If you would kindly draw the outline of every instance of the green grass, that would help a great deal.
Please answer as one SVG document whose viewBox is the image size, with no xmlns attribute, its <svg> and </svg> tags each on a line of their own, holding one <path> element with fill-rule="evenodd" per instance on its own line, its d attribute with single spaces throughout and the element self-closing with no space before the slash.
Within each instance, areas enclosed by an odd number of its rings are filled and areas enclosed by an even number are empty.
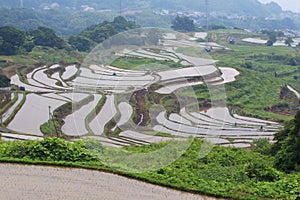
<svg viewBox="0 0 300 200">
<path fill-rule="evenodd" d="M 184 66 L 182 64 L 172 61 L 158 60 L 150 58 L 129 57 L 128 57 L 120 57 L 116 59 L 111 63 L 112 66 L 117 67 L 122 69 L 141 70 L 145 70 L 149 69 L 152 71 L 157 71 L 164 70 L 172 68 L 180 68 Z"/>
<path fill-rule="evenodd" d="M 185 141 L 176 141 L 172 147 L 168 148 L 169 142 L 140 146 L 132 146 L 120 149 L 109 147 L 105 147 L 95 140 L 91 139 L 69 143 L 60 139 L 48 138 L 43 141 L 24 141 L 4 142 L 0 141 L 0 162 L 7 162 L 77 167 L 108 171 L 156 184 L 191 192 L 210 195 L 218 197 L 224 197 L 236 199 L 295 199 L 300 196 L 300 173 L 296 173 L 286 174 L 274 168 L 274 157 L 267 155 L 263 155 L 248 149 L 235 148 L 216 146 L 204 157 L 199 156 L 203 150 L 202 148 L 206 143 L 199 139 L 194 139 L 187 150 L 183 152 L 181 157 L 159 169 L 152 171 L 147 171 L 140 173 L 135 173 L 129 170 L 123 170 L 127 167 L 134 166 L 134 156 L 128 155 L 139 153 L 141 159 L 147 159 L 146 164 L 149 160 L 148 156 L 156 155 L 156 151 L 161 154 L 161 149 L 168 147 L 164 153 L 178 153 L 178 146 L 184 145 Z M 164 163 L 168 158 L 160 155 L 156 158 L 160 163 Z M 122 166 L 110 165 L 111 160 L 122 163 Z M 124 155 L 128 157 L 124 161 Z M 150 169 L 154 166 L 149 165 Z"/>
<path fill-rule="evenodd" d="M 18 105 L 16 107 L 8 118 L 3 122 L 4 126 L 7 126 L 14 118 L 17 113 L 22 107 L 24 104 L 26 100 L 26 93 L 23 93 L 23 95 L 22 99 Z"/>
<path fill-rule="evenodd" d="M 47 47 L 36 47 L 27 55 L 32 59 L 33 59 L 38 62 L 42 63 L 46 65 L 51 65 L 57 63 L 61 63 L 61 64 L 65 63 L 70 64 L 80 64 L 83 60 L 87 54 L 86 53 L 71 51 L 63 50 L 59 50 Z"/>
<path fill-rule="evenodd" d="M 4 107 L 0 109 L 0 115 L 4 115 L 2 114 L 7 111 L 12 105 L 13 107 L 13 105 L 18 99 L 18 95 L 15 91 L 13 99 L 10 100 L 9 103 L 7 103 Z"/>
<path fill-rule="evenodd" d="M 300 54 L 292 48 L 288 47 L 271 47 L 256 45 L 228 45 L 233 50 L 225 51 L 221 50 L 212 51 L 211 56 L 215 59 L 220 61 L 216 63 L 217 66 L 230 67 L 237 69 L 240 73 L 236 81 L 226 84 L 226 88 L 227 102 L 230 107 L 240 110 L 243 113 L 247 115 L 270 119 L 285 120 L 291 119 L 291 117 L 283 116 L 283 115 L 266 112 L 265 109 L 279 104 L 285 103 L 285 100 L 280 99 L 279 96 L 280 91 L 285 84 L 290 84 L 294 86 L 297 91 L 299 84 L 294 78 L 294 76 L 300 76 L 300 66 L 293 66 L 289 65 L 289 59 L 291 58 L 300 59 Z M 278 78 L 274 77 L 277 72 Z"/>
<path fill-rule="evenodd" d="M 23 55 L 3 56 L 2 55 L 1 60 L 4 60 L 0 64 L 0 68 L 4 68 L 10 66 L 17 66 L 17 72 L 22 82 L 27 83 L 26 74 L 32 71 L 36 68 L 42 66 L 47 66 L 55 64 L 60 64 L 61 66 L 65 66 L 73 64 L 77 64 L 77 65 L 81 64 L 84 59 L 87 55 L 87 53 L 73 51 L 53 49 L 53 48 L 37 46 L 29 53 Z"/>
</svg>

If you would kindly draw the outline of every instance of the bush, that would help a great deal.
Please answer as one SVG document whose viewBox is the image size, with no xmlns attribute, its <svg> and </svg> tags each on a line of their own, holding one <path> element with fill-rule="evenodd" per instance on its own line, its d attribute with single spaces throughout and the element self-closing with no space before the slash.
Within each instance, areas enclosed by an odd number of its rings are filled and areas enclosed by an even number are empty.
<svg viewBox="0 0 300 200">
<path fill-rule="evenodd" d="M 257 140 L 256 140 L 252 143 L 252 147 L 254 151 L 262 154 L 269 155 L 272 153 L 272 145 L 269 139 L 265 138 L 261 138 Z"/>
<path fill-rule="evenodd" d="M 275 157 L 276 161 L 275 164 L 277 168 L 286 172 L 296 171 L 299 170 L 300 162 L 300 153 L 299 155 L 300 149 L 300 111 L 298 111 L 295 117 L 295 119 L 285 124 L 284 129 L 275 134 L 275 138 L 277 141 L 274 145 L 273 149 L 276 154 Z"/>
<path fill-rule="evenodd" d="M 85 147 L 82 141 L 77 141 L 73 143 L 68 142 L 62 139 L 53 137 L 54 138 L 46 138 L 40 141 L 18 141 L 8 142 L 1 145 L 0 152 L 0 157 L 17 158 L 21 159 L 25 158 L 33 160 L 48 161 L 65 161 L 69 162 L 82 161 L 80 162 L 96 160 L 89 151 Z"/>
<path fill-rule="evenodd" d="M 270 167 L 270 163 L 266 163 L 265 161 L 256 159 L 258 160 L 255 160 L 249 164 L 248 164 L 246 168 L 246 172 L 247 176 L 251 179 L 255 179 L 259 181 L 262 181 L 273 182 L 279 179 L 280 177 L 280 172 L 275 169 L 271 166 Z"/>
</svg>

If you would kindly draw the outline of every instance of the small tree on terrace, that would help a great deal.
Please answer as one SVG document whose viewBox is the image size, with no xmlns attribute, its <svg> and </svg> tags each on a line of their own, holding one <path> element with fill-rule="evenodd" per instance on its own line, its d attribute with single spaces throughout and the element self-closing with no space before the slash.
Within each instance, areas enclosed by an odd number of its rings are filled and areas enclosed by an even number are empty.
<svg viewBox="0 0 300 200">
<path fill-rule="evenodd" d="M 292 38 L 291 37 L 287 37 L 289 38 L 286 38 L 285 43 L 287 45 L 290 47 L 293 42 L 294 42 Z"/>
<path fill-rule="evenodd" d="M 171 28 L 177 31 L 184 32 L 190 32 L 195 31 L 195 25 L 193 20 L 186 16 L 179 16 L 177 15 L 175 19 L 172 21 L 172 25 Z"/>
</svg>

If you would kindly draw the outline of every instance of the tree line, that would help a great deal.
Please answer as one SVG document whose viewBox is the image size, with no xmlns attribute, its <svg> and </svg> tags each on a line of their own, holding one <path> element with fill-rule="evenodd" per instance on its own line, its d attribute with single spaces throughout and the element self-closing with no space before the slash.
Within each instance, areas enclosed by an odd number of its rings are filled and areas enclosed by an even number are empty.
<svg viewBox="0 0 300 200">
<path fill-rule="evenodd" d="M 0 27 L 0 55 L 13 55 L 21 53 L 29 52 L 36 46 L 44 46 L 61 49 L 65 46 L 65 40 L 62 38 L 57 36 L 55 32 L 51 29 L 46 27 L 40 27 L 35 30 L 24 31 L 17 29 L 13 27 L 6 26 L 4 27 Z"/>
<path fill-rule="evenodd" d="M 68 40 L 64 37 L 60 37 L 56 34 L 54 30 L 46 27 L 39 27 L 36 29 L 24 31 L 13 27 L 8 26 L 0 27 L 0 55 L 14 55 L 29 52 L 36 46 L 43 46 L 60 49 L 66 48 L 70 48 L 70 46 L 73 50 L 84 51 L 88 51 L 92 49 L 95 45 L 102 42 L 112 36 L 120 32 L 140 27 L 134 22 L 126 20 L 124 17 L 119 16 L 115 18 L 112 22 L 105 21 L 99 24 L 91 26 L 86 29 L 77 35 L 72 35 Z"/>
</svg>

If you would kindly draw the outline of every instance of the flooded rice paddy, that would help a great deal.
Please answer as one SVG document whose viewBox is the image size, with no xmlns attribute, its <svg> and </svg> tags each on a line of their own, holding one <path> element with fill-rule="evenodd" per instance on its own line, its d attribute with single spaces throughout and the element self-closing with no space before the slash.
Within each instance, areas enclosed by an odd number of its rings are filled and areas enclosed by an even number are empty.
<svg viewBox="0 0 300 200">
<path fill-rule="evenodd" d="M 156 49 L 139 47 L 135 49 L 125 48 L 113 54 L 123 58 L 129 58 L 150 59 L 180 64 L 181 67 L 173 68 L 148 68 L 136 66 L 131 69 L 123 69 L 113 66 L 109 63 L 90 63 L 81 67 L 73 65 L 63 67 L 57 64 L 38 68 L 26 75 L 27 80 L 22 82 L 17 74 L 11 78 L 11 83 L 19 87 L 25 87 L 25 92 L 17 94 L 18 100 L 1 116 L 5 121 L 19 105 L 24 94 L 27 98 L 6 128 L 14 132 L 18 136 L 32 136 L 43 137 L 40 126 L 49 120 L 49 105 L 53 113 L 61 106 L 72 103 L 72 108 L 61 118 L 64 122 L 61 129 L 66 136 L 95 137 L 108 146 L 122 147 L 134 144 L 138 145 L 178 138 L 185 138 L 192 137 L 206 138 L 213 143 L 241 147 L 248 147 L 251 142 L 259 138 L 267 138 L 272 140 L 274 134 L 281 126 L 277 123 L 238 115 L 223 105 L 214 105 L 209 109 L 204 110 L 196 109 L 192 110 L 187 109 L 188 101 L 182 104 L 178 113 L 157 112 L 156 116 L 152 116 L 153 127 L 148 127 L 144 125 L 149 107 L 148 102 L 143 102 L 143 97 L 135 95 L 142 91 L 146 92 L 154 84 L 161 85 L 153 91 L 157 95 L 171 95 L 196 85 L 208 85 L 212 88 L 217 87 L 224 87 L 224 84 L 235 81 L 239 76 L 239 72 L 235 69 L 227 67 L 217 67 L 213 64 L 217 61 L 204 57 L 195 57 L 188 53 L 177 52 L 177 48 L 203 48 L 203 45 L 189 39 L 176 39 L 176 34 L 164 34 L 163 44 Z M 115 131 L 118 127 L 122 130 L 116 135 L 107 137 L 107 132 Z M 58 69 L 59 67 L 65 70 L 48 75 L 48 69 Z M 131 99 L 119 99 L 119 93 L 131 96 Z M 260 39 L 245 39 L 246 42 L 266 42 Z M 199 38 L 205 37 L 205 33 L 196 33 L 194 37 Z M 211 44 L 205 43 L 213 48 L 224 48 L 217 44 Z M 157 132 L 166 133 L 166 136 L 155 136 Z M 106 98 L 102 105 L 98 105 L 105 96 Z M 100 109 L 96 111 L 97 104 Z M 88 116 L 92 117 L 87 120 Z"/>
</svg>

